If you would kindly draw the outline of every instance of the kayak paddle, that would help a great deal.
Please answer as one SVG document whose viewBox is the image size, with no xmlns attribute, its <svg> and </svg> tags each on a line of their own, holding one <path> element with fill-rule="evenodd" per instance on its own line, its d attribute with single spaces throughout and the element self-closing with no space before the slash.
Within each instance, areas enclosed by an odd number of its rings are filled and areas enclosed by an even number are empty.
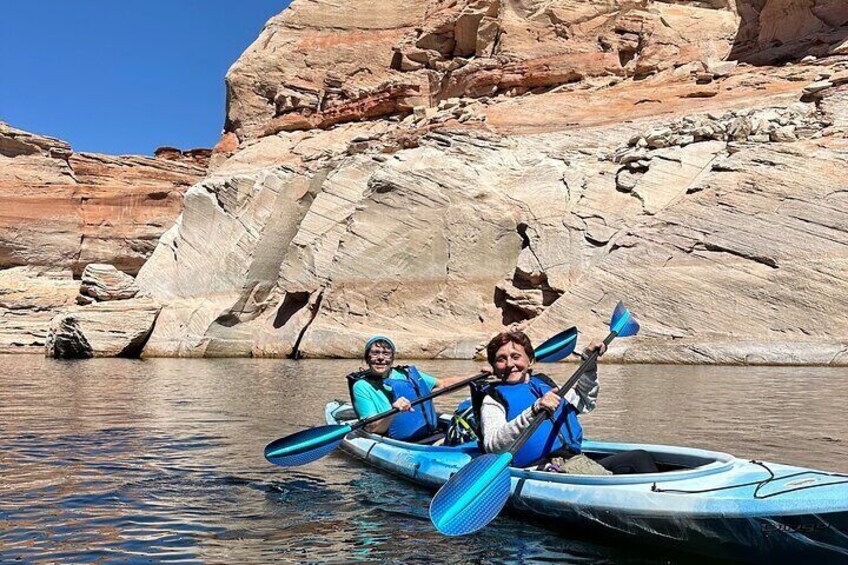
<svg viewBox="0 0 848 565">
<path fill-rule="evenodd" d="M 485 454 L 474 459 L 455 474 L 442 486 L 433 499 L 430 506 L 430 519 L 440 533 L 451 536 L 465 535 L 481 529 L 497 516 L 508 500 L 510 493 L 510 477 L 509 468 L 514 456 L 528 439 L 548 416 L 547 412 L 541 410 L 513 443 L 509 450 L 500 454 Z M 620 301 L 615 309 L 610 322 L 610 332 L 603 342 L 606 347 L 617 337 L 628 337 L 636 334 L 640 327 Z M 599 350 L 594 350 L 581 364 L 572 376 L 557 392 L 562 399 L 599 356 Z"/>
<path fill-rule="evenodd" d="M 271 463 L 282 466 L 294 466 L 307 464 L 324 456 L 336 448 L 347 434 L 351 432 L 398 413 L 399 409 L 394 408 L 390 410 L 350 424 L 342 425 L 327 425 L 303 430 L 271 442 L 265 447 L 264 456 Z M 535 350 L 537 360 L 544 362 L 554 362 L 562 359 L 574 352 L 578 331 L 576 327 L 572 327 L 547 340 Z M 411 407 L 420 404 L 463 387 L 472 382 L 489 376 L 490 372 L 481 372 L 473 377 L 456 383 L 411 402 Z"/>
</svg>

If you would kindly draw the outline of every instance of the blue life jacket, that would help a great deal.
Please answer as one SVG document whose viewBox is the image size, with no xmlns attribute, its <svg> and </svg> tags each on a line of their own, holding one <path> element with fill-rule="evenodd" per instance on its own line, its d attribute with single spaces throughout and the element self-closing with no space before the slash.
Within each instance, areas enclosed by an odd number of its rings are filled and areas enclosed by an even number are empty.
<svg viewBox="0 0 848 565">
<path fill-rule="evenodd" d="M 564 447 L 576 454 L 581 452 L 583 434 L 582 427 L 577 417 L 577 411 L 570 403 L 563 399 L 553 417 L 546 418 L 514 456 L 513 465 L 520 467 L 526 467 L 537 464 L 548 457 L 551 453 Z M 488 394 L 506 408 L 506 421 L 511 421 L 557 385 L 550 378 L 543 374 L 531 374 L 529 382 L 512 384 L 496 381 L 488 381 L 477 384 L 476 390 L 472 386 L 472 400 L 475 405 L 475 410 L 479 422 L 483 398 Z"/>
<path fill-rule="evenodd" d="M 386 395 L 391 404 L 401 397 L 413 401 L 429 394 L 431 390 L 423 380 L 414 366 L 394 366 L 392 372 L 388 378 L 378 380 L 370 377 L 371 373 L 367 370 L 347 375 L 350 395 L 353 401 L 353 386 L 359 379 L 365 379 L 372 387 Z M 431 400 L 414 406 L 414 411 L 402 412 L 395 415 L 385 435 L 390 438 L 406 441 L 414 441 L 428 437 L 436 433 L 438 428 L 435 409 Z M 398 373 L 404 378 L 395 378 Z"/>
</svg>

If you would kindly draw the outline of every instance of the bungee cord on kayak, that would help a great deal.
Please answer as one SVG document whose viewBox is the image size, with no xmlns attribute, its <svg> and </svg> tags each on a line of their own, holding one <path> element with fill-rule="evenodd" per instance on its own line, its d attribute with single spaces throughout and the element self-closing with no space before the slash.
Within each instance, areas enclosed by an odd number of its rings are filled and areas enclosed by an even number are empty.
<svg viewBox="0 0 848 565">
<path fill-rule="evenodd" d="M 701 494 L 736 489 L 751 486 L 756 486 L 751 496 L 755 499 L 761 500 L 803 490 L 844 484 L 848 484 L 848 474 L 834 473 L 811 470 L 807 470 L 781 476 L 776 476 L 772 469 L 763 462 L 750 459 L 749 463 L 762 467 L 769 473 L 769 477 L 762 480 L 705 489 L 694 489 L 690 490 L 676 489 L 664 489 L 658 486 L 656 482 L 652 484 L 650 491 L 660 493 L 689 494 Z M 844 478 L 845 480 L 799 486 L 763 495 L 758 493 L 761 489 L 777 481 L 782 481 L 802 476 L 812 476 L 836 477 Z"/>
</svg>

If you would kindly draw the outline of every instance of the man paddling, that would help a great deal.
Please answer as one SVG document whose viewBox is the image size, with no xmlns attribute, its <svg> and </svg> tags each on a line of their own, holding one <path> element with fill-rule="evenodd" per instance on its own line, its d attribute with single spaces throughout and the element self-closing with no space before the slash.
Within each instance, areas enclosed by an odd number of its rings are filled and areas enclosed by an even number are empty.
<svg viewBox="0 0 848 565">
<path fill-rule="evenodd" d="M 415 441 L 437 434 L 437 417 L 431 400 L 412 408 L 411 402 L 434 391 L 462 381 L 462 377 L 439 379 L 417 370 L 414 366 L 403 366 L 393 367 L 396 351 L 395 344 L 390 338 L 378 335 L 371 338 L 365 344 L 363 357 L 368 369 L 347 376 L 353 405 L 359 418 L 364 419 L 396 408 L 401 411 L 394 415 L 375 422 L 365 427 L 367 431 L 400 440 Z"/>
</svg>

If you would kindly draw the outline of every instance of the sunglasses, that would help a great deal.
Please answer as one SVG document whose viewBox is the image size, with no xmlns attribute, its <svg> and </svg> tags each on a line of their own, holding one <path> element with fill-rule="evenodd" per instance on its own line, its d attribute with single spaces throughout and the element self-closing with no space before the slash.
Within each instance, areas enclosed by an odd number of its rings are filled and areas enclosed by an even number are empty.
<svg viewBox="0 0 848 565">
<path fill-rule="evenodd" d="M 371 350 L 368 354 L 368 358 L 373 359 L 383 358 L 384 359 L 392 359 L 395 354 L 391 351 L 375 350 Z"/>
</svg>

